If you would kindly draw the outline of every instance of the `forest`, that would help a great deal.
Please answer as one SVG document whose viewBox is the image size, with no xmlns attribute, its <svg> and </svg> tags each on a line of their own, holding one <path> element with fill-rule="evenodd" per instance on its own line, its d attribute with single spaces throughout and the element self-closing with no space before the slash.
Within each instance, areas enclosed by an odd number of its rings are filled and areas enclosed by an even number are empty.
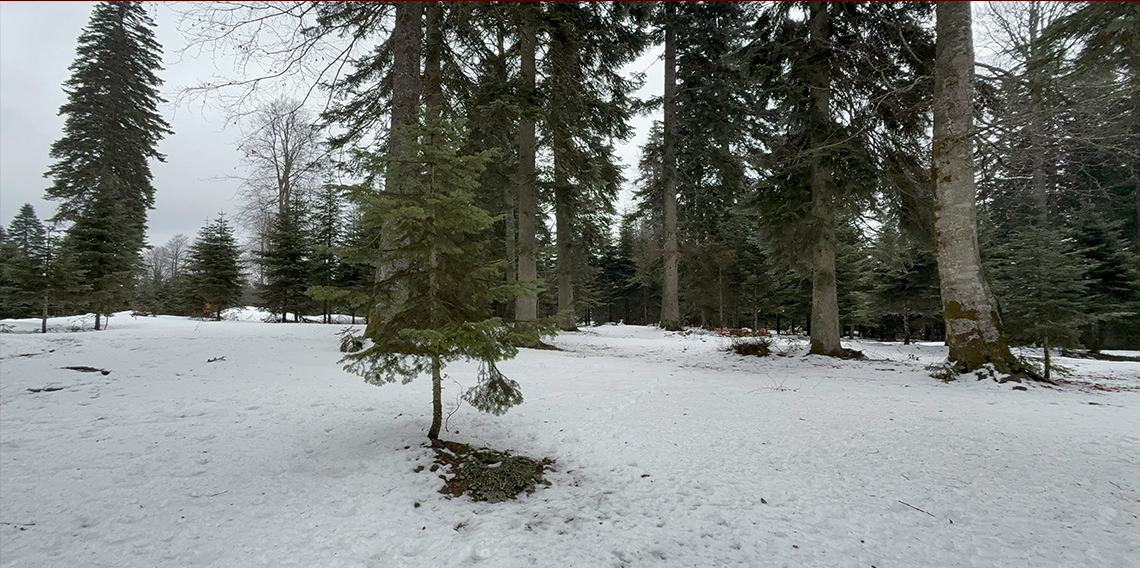
<svg viewBox="0 0 1140 568">
<path fill-rule="evenodd" d="M 456 262 L 440 266 L 439 278 L 480 291 L 461 320 L 557 318 L 560 329 L 609 322 L 804 333 L 818 353 L 838 354 L 840 337 L 946 341 L 949 276 L 964 274 L 982 289 L 1009 344 L 1100 350 L 1140 346 L 1140 131 L 1135 4 L 1026 2 L 974 6 L 986 22 L 968 29 L 988 47 L 971 69 L 967 159 L 973 169 L 967 232 L 938 229 L 939 196 L 935 190 L 939 105 L 937 61 L 938 37 L 933 3 L 619 3 L 295 3 L 205 3 L 182 9 L 184 32 L 201 46 L 243 51 L 249 74 L 196 88 L 202 96 L 227 96 L 250 129 L 240 148 L 246 168 L 241 210 L 210 222 L 192 239 L 180 234 L 163 244 L 146 242 L 146 212 L 155 199 L 147 168 L 169 127 L 158 112 L 158 46 L 141 4 L 100 5 L 83 37 L 68 84 L 67 128 L 53 148 L 48 194 L 60 207 L 47 222 L 26 205 L 3 231 L 2 318 L 119 312 L 220 317 L 229 306 L 261 305 L 283 319 L 332 322 L 335 313 L 366 321 L 379 304 L 387 267 L 429 262 L 391 244 L 429 238 L 423 231 L 397 236 L 399 197 L 443 191 L 460 200 L 437 210 L 452 217 Z M 135 120 L 115 134 L 117 157 L 79 142 L 102 125 L 97 94 L 112 49 L 126 49 L 125 78 L 139 96 L 117 101 Z M 655 51 L 665 60 L 664 96 L 643 100 L 631 96 L 644 78 L 620 72 L 632 60 Z M 659 115 L 635 170 L 621 168 L 614 144 L 629 137 L 631 119 Z M 275 76 L 312 85 L 308 100 L 273 96 L 262 83 Z M 980 268 L 952 267 L 947 245 L 972 239 Z M 113 46 L 113 24 L 139 31 L 135 45 Z M 111 163 L 123 170 L 113 187 L 93 181 Z M 622 187 L 635 187 L 632 209 L 615 210 Z M 423 286 L 427 273 L 409 277 L 396 287 Z"/>
<path fill-rule="evenodd" d="M 93 3 L 63 86 L 59 138 L 42 143 L 50 214 L 24 203 L 0 234 L 0 566 L 741 566 L 1137 566 L 1140 477 L 1140 2 L 103 2 Z M 178 186 L 159 168 L 214 141 L 176 111 L 193 103 L 220 109 L 240 132 L 231 211 L 202 178 Z M 9 136 L 21 127 L 10 46 L 43 51 L 71 5 L 4 3 L 4 204 L 17 192 Z M 160 221 L 172 185 L 220 210 L 189 237 Z M 173 89 L 166 82 L 197 56 L 217 72 Z M 185 43 L 170 58 L 159 39 L 169 11 Z"/>
</svg>

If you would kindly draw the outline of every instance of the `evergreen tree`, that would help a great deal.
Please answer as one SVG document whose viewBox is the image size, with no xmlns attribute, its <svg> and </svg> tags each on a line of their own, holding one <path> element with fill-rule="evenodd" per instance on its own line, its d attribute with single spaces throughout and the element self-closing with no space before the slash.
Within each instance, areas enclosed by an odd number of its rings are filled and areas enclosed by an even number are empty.
<svg viewBox="0 0 1140 568">
<path fill-rule="evenodd" d="M 88 209 L 67 231 L 61 245 L 74 257 L 85 274 L 85 284 L 89 289 L 84 307 L 95 313 L 95 329 L 99 330 L 102 315 L 126 306 L 132 296 L 136 273 L 142 265 L 138 249 L 123 251 L 129 245 L 123 242 L 120 222 L 126 214 L 127 205 L 114 197 L 119 192 L 114 188 L 120 185 L 116 177 L 110 176 L 100 179 L 100 186 L 110 186 L 110 189 L 99 189 Z"/>
<path fill-rule="evenodd" d="M 364 211 L 364 225 L 373 232 L 382 227 L 390 232 L 391 247 L 379 250 L 376 265 L 402 267 L 377 279 L 374 292 L 382 309 L 373 310 L 364 336 L 371 341 L 365 350 L 346 356 L 347 369 L 363 375 L 368 382 L 379 385 L 401 379 L 407 383 L 429 369 L 433 377 L 433 418 L 428 439 L 437 440 L 442 423 L 442 367 L 449 361 L 461 358 L 481 360 L 479 383 L 465 393 L 465 398 L 478 409 L 499 414 L 523 400 L 517 383 L 501 375 L 495 362 L 515 356 L 518 345 L 534 344 L 543 328 L 532 324 L 506 324 L 499 318 L 489 316 L 491 301 L 514 299 L 517 286 L 506 285 L 500 277 L 503 262 L 493 260 L 488 251 L 489 230 L 496 219 L 475 204 L 475 192 L 487 155 L 457 156 L 457 135 L 437 121 L 423 128 L 408 128 L 403 139 L 420 141 L 403 155 L 413 159 L 401 165 L 412 174 L 402 192 L 376 192 L 365 186 L 356 191 Z M 380 172 L 390 165 L 386 157 L 371 155 L 365 167 Z"/>
<path fill-rule="evenodd" d="M 13 246 L 22 253 L 29 256 L 42 255 L 47 245 L 47 231 L 42 223 L 38 218 L 31 204 L 25 203 L 11 222 L 4 238 L 5 242 Z"/>
<path fill-rule="evenodd" d="M 333 184 L 326 184 L 317 194 L 314 199 L 310 220 L 313 242 L 313 269 L 309 279 L 313 286 L 332 287 L 338 280 L 338 274 L 341 270 L 341 261 L 336 253 L 337 248 L 343 244 L 342 239 L 344 231 L 343 198 L 341 187 Z M 331 298 L 326 297 L 318 299 L 310 293 L 308 295 L 322 303 L 322 317 L 324 323 L 331 323 L 333 304 Z"/>
<path fill-rule="evenodd" d="M 240 252 L 234 239 L 232 231 L 224 215 L 220 215 L 201 229 L 196 240 L 189 250 L 189 260 L 187 268 L 189 292 L 196 299 L 200 309 L 204 306 L 213 312 L 209 314 L 220 321 L 224 310 L 239 303 L 243 288 L 241 269 L 239 260 Z"/>
<path fill-rule="evenodd" d="M 257 253 L 257 261 L 263 269 L 265 282 L 258 288 L 262 306 L 275 313 L 281 314 L 281 322 L 287 321 L 289 312 L 293 314 L 295 322 L 300 321 L 302 311 L 308 308 L 312 300 L 305 294 L 311 282 L 312 266 L 312 254 L 309 235 L 302 217 L 303 205 L 295 198 L 293 203 L 278 214 L 267 236 L 267 247 L 265 251 Z"/>
<path fill-rule="evenodd" d="M 1104 346 L 1106 329 L 1117 332 L 1126 341 L 1130 334 L 1133 346 L 1140 342 L 1140 294 L 1140 256 L 1126 246 L 1118 228 L 1121 223 L 1109 221 L 1108 216 L 1096 210 L 1091 204 L 1080 211 L 1075 230 L 1076 246 L 1085 262 L 1086 270 L 1081 276 L 1088 284 L 1088 293 L 1085 299 L 1086 312 L 1091 316 L 1091 324 L 1082 337 L 1083 343 L 1092 351 L 1097 352 Z M 1129 344 L 1122 342 L 1122 347 Z"/>
<path fill-rule="evenodd" d="M 836 256 L 839 237 L 878 192 L 912 191 L 923 182 L 922 170 L 913 163 L 925 130 L 933 39 L 925 23 L 931 7 L 922 3 L 861 3 L 813 2 L 797 4 L 777 3 L 764 6 L 756 22 L 756 36 L 746 52 L 759 97 L 754 115 L 761 119 L 757 138 L 762 146 L 758 162 L 763 174 L 755 205 L 768 238 L 778 242 L 787 267 L 802 262 L 786 256 L 793 251 L 811 252 L 811 352 L 829 355 L 839 355 L 840 313 Z"/>
<path fill-rule="evenodd" d="M 1026 223 L 1013 232 L 1008 243 L 992 247 L 989 256 L 990 271 L 1001 310 L 1001 317 L 1010 341 L 1025 344 L 1034 343 L 1044 348 L 1045 378 L 1049 379 L 1051 375 L 1050 346 L 1069 347 L 1076 344 L 1081 327 L 1090 322 L 1092 318 L 1086 314 L 1087 284 L 1082 278 L 1088 267 L 1076 249 L 1074 239 L 1062 237 L 1064 232 L 1038 224 Z"/>
<path fill-rule="evenodd" d="M 317 258 L 321 259 L 323 254 L 332 256 L 333 267 L 327 274 L 318 270 L 318 274 L 331 275 L 331 279 L 326 279 L 323 285 L 319 276 L 312 280 L 317 283 L 306 289 L 306 295 L 331 307 L 328 309 L 343 309 L 351 315 L 353 325 L 358 315 L 366 314 L 373 297 L 369 294 L 374 273 L 374 247 L 369 246 L 370 239 L 367 229 L 363 224 L 360 213 L 357 209 L 350 214 L 349 226 L 344 232 L 344 236 L 330 248 L 318 246 Z"/>
<path fill-rule="evenodd" d="M 622 177 L 614 158 L 612 140 L 626 138 L 631 133 L 628 121 L 635 109 L 631 95 L 636 84 L 618 73 L 622 66 L 636 58 L 644 48 L 648 38 L 643 29 L 646 16 L 635 3 L 556 2 L 546 6 L 545 21 L 549 48 L 539 67 L 547 79 L 542 86 L 545 97 L 543 129 L 552 157 L 552 181 L 557 249 L 557 287 L 558 311 L 567 314 L 562 321 L 563 329 L 576 330 L 576 310 L 587 298 L 580 286 L 593 281 L 595 272 L 588 261 L 601 247 Z"/>
<path fill-rule="evenodd" d="M 910 344 L 913 332 L 911 322 L 915 316 L 935 315 L 939 309 L 937 262 L 932 250 L 920 243 L 908 240 L 895 223 L 883 227 L 871 250 L 871 264 L 869 276 L 871 294 L 876 308 L 871 319 L 876 319 L 881 327 L 887 327 L 886 320 L 898 318 L 902 325 L 904 344 Z M 882 339 L 894 339 L 893 334 Z"/>
<path fill-rule="evenodd" d="M 0 285 L 0 300 L 4 305 L 4 317 L 27 317 L 38 312 L 41 305 L 46 311 L 46 304 L 43 300 L 45 290 L 50 284 L 47 280 L 47 266 L 50 255 L 46 230 L 30 204 L 24 204 L 10 223 L 3 242 L 3 263 L 0 267 L 3 271 L 3 281 Z"/>
<path fill-rule="evenodd" d="M 45 174 L 54 181 L 46 196 L 61 202 L 55 219 L 74 222 L 63 244 L 71 248 L 81 266 L 86 270 L 92 291 L 90 307 L 96 311 L 96 330 L 101 315 L 124 305 L 133 285 L 132 275 L 144 244 L 147 210 L 154 206 L 154 190 L 148 159 L 164 160 L 155 145 L 171 131 L 156 109 L 163 100 L 157 92 L 161 82 L 154 72 L 161 69 L 161 49 L 151 28 L 155 25 L 141 2 L 103 2 L 96 5 L 90 21 L 78 41 L 77 56 L 64 87 L 69 99 L 59 110 L 66 118 L 63 137 L 52 145 L 50 155 L 56 161 Z"/>
</svg>

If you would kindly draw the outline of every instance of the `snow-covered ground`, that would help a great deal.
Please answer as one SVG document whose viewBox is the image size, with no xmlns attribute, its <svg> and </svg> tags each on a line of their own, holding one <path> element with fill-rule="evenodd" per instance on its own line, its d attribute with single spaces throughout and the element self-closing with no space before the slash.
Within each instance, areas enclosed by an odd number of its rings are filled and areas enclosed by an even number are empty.
<svg viewBox="0 0 1140 568">
<path fill-rule="evenodd" d="M 500 368 L 522 385 L 527 402 L 501 417 L 480 414 L 465 405 L 449 418 L 447 439 L 556 460 L 546 486 L 513 502 L 490 504 L 440 496 L 438 473 L 413 470 L 433 460 L 424 444 L 430 409 L 429 380 L 375 387 L 339 369 L 338 325 L 265 324 L 250 316 L 217 323 L 119 314 L 106 332 L 0 333 L 0 563 L 6 567 L 314 567 L 559 566 L 1136 567 L 1140 560 L 1140 364 L 1059 358 L 1082 384 L 1059 388 L 931 379 L 923 367 L 946 356 L 941 345 L 854 342 L 871 360 L 843 361 L 804 355 L 802 345 L 777 344 L 790 355 L 748 359 L 722 351 L 728 340 L 700 332 L 682 336 L 647 327 L 603 326 L 556 337 L 561 352 L 526 350 Z M 474 365 L 456 362 L 446 368 L 445 413 L 474 378 Z M 20 332 L 39 325 L 30 320 L 1 322 Z M 65 366 L 90 366 L 110 373 L 69 371 Z M 59 319 L 53 329 L 79 326 Z"/>
</svg>

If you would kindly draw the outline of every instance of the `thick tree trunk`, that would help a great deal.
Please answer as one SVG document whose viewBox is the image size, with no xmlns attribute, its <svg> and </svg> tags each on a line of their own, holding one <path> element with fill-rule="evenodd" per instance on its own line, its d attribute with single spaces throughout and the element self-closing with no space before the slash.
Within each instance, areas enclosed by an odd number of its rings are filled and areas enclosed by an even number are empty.
<svg viewBox="0 0 1140 568">
<path fill-rule="evenodd" d="M 911 345 L 911 334 L 910 317 L 909 306 L 904 305 L 903 314 L 904 336 L 904 345 Z"/>
<path fill-rule="evenodd" d="M 974 56 L 972 40 L 970 2 L 941 1 L 936 6 L 937 30 L 932 169 L 935 203 L 935 224 L 940 284 L 950 361 L 966 372 L 975 370 L 988 363 L 1005 372 L 1009 371 L 1013 360 L 991 295 L 982 274 L 977 238 L 974 171 L 973 164 L 973 78 Z"/>
<path fill-rule="evenodd" d="M 561 321 L 561 328 L 566 331 L 577 331 L 573 283 L 574 242 L 575 238 L 573 224 L 574 215 L 572 196 L 567 171 L 566 153 L 573 143 L 565 125 L 560 126 L 552 125 L 552 145 L 554 180 L 554 191 L 557 251 L 558 311 L 566 314 Z M 555 63 L 555 69 L 565 69 L 568 73 L 578 65 L 575 54 L 567 43 L 556 36 L 551 41 L 548 55 Z M 556 95 L 567 92 L 568 85 L 562 85 L 554 88 L 556 98 L 550 102 L 556 109 L 565 105 Z"/>
<path fill-rule="evenodd" d="M 405 138 L 409 135 L 401 130 L 415 122 L 421 92 L 421 77 L 420 70 L 423 35 L 423 20 L 424 2 L 413 1 L 395 3 L 395 24 L 391 40 L 393 48 L 391 127 L 388 153 L 398 158 L 408 153 L 412 141 Z M 405 191 L 406 179 L 405 169 L 394 165 L 387 176 L 388 190 L 398 193 Z"/>
<path fill-rule="evenodd" d="M 423 35 L 423 20 L 424 2 L 413 1 L 395 3 L 395 24 L 391 38 L 393 54 L 392 81 L 392 104 L 388 145 L 388 155 L 393 161 L 389 163 L 385 180 L 385 190 L 394 193 L 404 193 L 409 190 L 411 170 L 402 164 L 413 150 L 414 140 L 406 129 L 416 122 L 422 82 L 420 70 Z M 382 281 L 401 268 L 394 264 L 382 264 L 376 268 L 376 281 Z M 382 316 L 394 307 L 384 304 L 374 306 L 373 310 L 382 317 L 369 318 L 371 322 L 381 322 L 386 318 Z M 389 232 L 382 228 L 380 237 L 382 249 L 393 249 L 397 245 L 390 241 Z M 400 303 L 403 292 L 397 290 L 396 304 Z"/>
<path fill-rule="evenodd" d="M 438 0 L 425 1 L 424 18 L 425 36 L 423 84 L 424 104 L 428 120 L 438 120 L 442 119 L 445 103 L 442 88 L 442 72 L 441 68 L 444 43 L 442 26 L 443 6 Z"/>
<path fill-rule="evenodd" d="M 666 3 L 665 63 L 664 80 L 663 166 L 662 170 L 663 196 L 664 267 L 661 316 L 661 327 L 668 330 L 676 331 L 681 329 L 678 292 L 678 267 L 679 255 L 678 244 L 675 143 L 676 139 L 676 81 L 675 16 L 675 6 L 671 3 Z"/>
<path fill-rule="evenodd" d="M 813 249 L 812 297 L 810 353 L 837 356 L 841 352 L 835 259 L 835 234 L 834 191 L 831 167 L 818 155 L 811 160 L 810 178 L 816 239 Z M 811 90 L 813 109 L 811 123 L 814 129 L 812 136 L 812 150 L 826 144 L 826 129 L 830 121 L 830 95 L 831 87 L 828 4 L 823 2 L 809 4 L 810 15 L 809 28 L 813 45 L 812 49 L 820 54 L 812 71 L 813 83 Z"/>
<path fill-rule="evenodd" d="M 48 300 L 46 296 L 43 299 L 41 318 L 41 333 L 46 334 L 47 332 L 48 310 Z"/>
<path fill-rule="evenodd" d="M 100 324 L 101 326 L 101 308 L 97 308 L 95 314 L 95 320 L 94 327 L 95 331 L 99 331 L 101 329 Z"/>
</svg>

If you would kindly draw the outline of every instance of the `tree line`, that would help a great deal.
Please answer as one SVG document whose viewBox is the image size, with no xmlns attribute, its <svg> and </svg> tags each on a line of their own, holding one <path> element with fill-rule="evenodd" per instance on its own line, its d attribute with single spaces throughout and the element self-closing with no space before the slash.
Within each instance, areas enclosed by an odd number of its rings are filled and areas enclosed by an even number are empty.
<svg viewBox="0 0 1140 568">
<path fill-rule="evenodd" d="M 406 218 L 392 218 L 386 208 L 430 217 L 428 203 L 398 204 L 443 175 L 487 216 L 458 248 L 478 242 L 479 272 L 505 288 L 482 294 L 483 314 L 510 322 L 555 317 L 562 330 L 597 322 L 766 328 L 807 333 L 814 352 L 838 355 L 841 335 L 952 341 L 951 334 L 987 336 L 972 322 L 990 317 L 1002 342 L 1091 348 L 1136 346 L 1140 339 L 1140 199 L 1137 59 L 1137 10 L 1132 3 L 1021 3 L 991 7 L 984 36 L 995 54 L 977 67 L 959 44 L 970 38 L 970 14 L 943 14 L 930 3 L 578 3 L 296 3 L 278 11 L 274 25 L 297 29 L 278 64 L 303 64 L 319 42 L 340 45 L 338 73 L 319 80 L 328 100 L 320 114 L 308 115 L 301 101 L 277 98 L 255 110 L 242 151 L 249 165 L 239 222 L 251 235 L 243 267 L 246 289 L 217 296 L 191 291 L 181 242 L 142 251 L 145 211 L 154 198 L 144 166 L 167 127 L 155 113 L 157 78 L 139 73 L 151 95 L 135 103 L 138 127 L 120 135 L 135 141 L 134 154 L 96 185 L 68 184 L 82 165 L 71 124 L 98 114 L 79 107 L 85 84 L 102 80 L 79 72 L 99 51 L 80 41 L 65 136 L 53 149 L 52 190 L 65 234 L 49 256 L 29 249 L 24 211 L 5 234 L 4 294 L 22 294 L 7 316 L 87 310 L 102 313 L 133 304 L 182 313 L 254 299 L 279 315 L 355 313 L 380 326 L 383 281 L 400 300 L 420 284 L 399 282 L 415 263 Z M 630 118 L 654 108 L 662 109 L 634 176 L 619 167 L 613 145 L 631 135 Z M 664 50 L 665 82 L 660 100 L 634 99 L 641 78 L 622 75 L 623 67 L 650 49 Z M 196 9 L 201 41 L 212 41 L 208 31 L 262 21 L 257 5 L 233 10 Z M 628 174 L 637 187 L 633 211 L 615 212 L 616 197 Z M 972 236 L 942 221 L 967 199 Z M 58 292 L 33 283 L 49 263 L 73 279 L 51 279 Z M 940 53 L 969 58 L 965 72 L 938 67 Z M 957 110 L 964 95 L 968 122 L 939 122 L 938 112 Z M 948 294 L 969 292 L 989 307 L 948 300 Z M 934 190 L 964 183 L 955 204 Z M 118 259 L 95 244 L 111 242 L 128 253 Z M 130 10 L 123 4 L 97 6 L 96 15 Z M 964 19 L 966 38 L 941 26 Z M 931 170 L 957 180 L 939 185 Z M 101 198 L 130 191 L 129 199 Z"/>
</svg>

